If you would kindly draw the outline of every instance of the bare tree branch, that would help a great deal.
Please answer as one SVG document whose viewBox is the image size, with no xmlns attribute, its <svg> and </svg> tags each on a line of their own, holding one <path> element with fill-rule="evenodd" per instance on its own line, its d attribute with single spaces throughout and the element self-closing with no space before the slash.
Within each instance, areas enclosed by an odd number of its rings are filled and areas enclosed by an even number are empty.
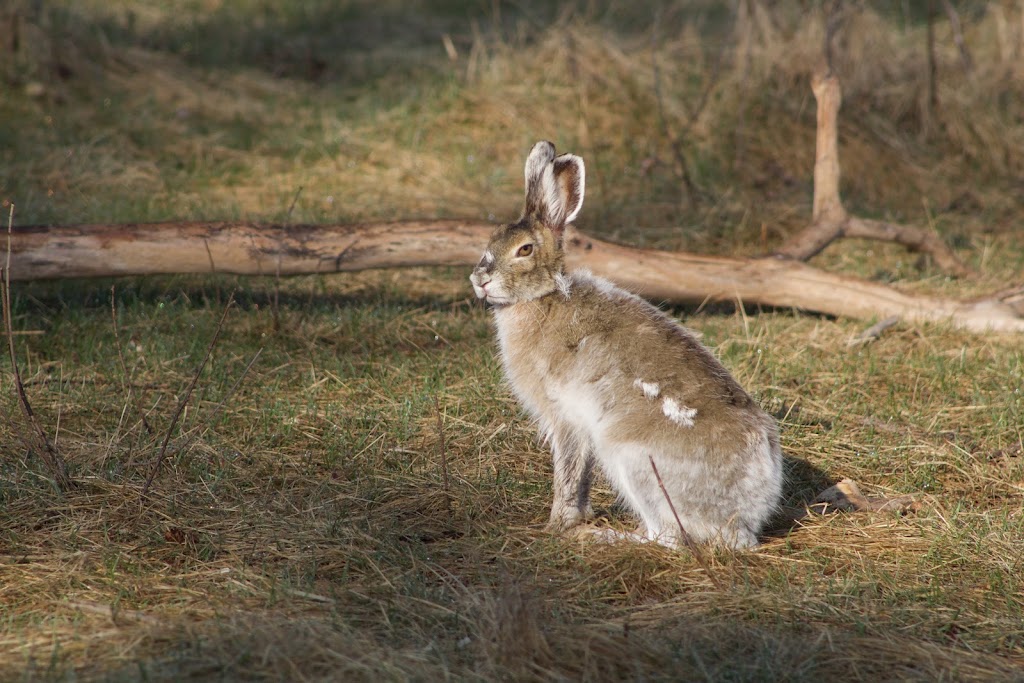
<svg viewBox="0 0 1024 683">
<path fill-rule="evenodd" d="M 815 74 L 812 80 L 812 88 L 817 101 L 816 155 L 814 170 L 814 194 L 811 225 L 791 237 L 775 252 L 782 257 L 804 261 L 819 253 L 835 240 L 843 237 L 860 238 L 896 242 L 910 249 L 931 255 L 939 267 L 957 276 L 970 275 L 970 270 L 936 234 L 917 227 L 865 219 L 849 215 L 843 205 L 839 190 L 840 170 L 838 146 L 838 113 L 843 100 L 838 76 L 821 68 Z"/>
</svg>

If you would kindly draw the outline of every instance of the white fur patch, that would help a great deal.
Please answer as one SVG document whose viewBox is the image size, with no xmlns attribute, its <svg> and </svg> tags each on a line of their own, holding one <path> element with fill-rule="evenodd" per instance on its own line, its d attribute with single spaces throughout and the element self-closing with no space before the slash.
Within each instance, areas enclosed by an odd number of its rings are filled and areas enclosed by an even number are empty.
<svg viewBox="0 0 1024 683">
<path fill-rule="evenodd" d="M 489 251 L 485 251 L 482 258 L 483 262 L 485 266 L 489 266 L 494 264 L 495 260 L 493 253 Z"/>
<path fill-rule="evenodd" d="M 640 389 L 647 399 L 653 399 L 658 397 L 660 393 L 660 384 L 653 382 L 645 382 L 638 377 L 633 384 L 634 387 Z"/>
<path fill-rule="evenodd" d="M 673 399 L 669 397 L 665 397 L 662 406 L 662 413 L 674 423 L 683 427 L 694 427 L 694 418 L 697 414 L 697 410 L 683 406 Z"/>
<path fill-rule="evenodd" d="M 529 192 L 532 184 L 540 181 L 541 176 L 550 166 L 555 157 L 555 149 L 553 144 L 547 141 L 540 141 L 535 144 L 527 158 L 525 165 L 525 179 L 526 191 Z"/>
<path fill-rule="evenodd" d="M 526 161 L 524 170 L 526 191 L 528 199 L 532 194 L 534 199 L 538 204 L 537 208 L 542 208 L 544 212 L 544 218 L 560 227 L 563 223 L 566 209 L 563 205 L 560 189 L 555 178 L 553 163 L 555 156 L 555 148 L 553 144 L 547 141 L 540 141 L 534 145 Z"/>
<path fill-rule="evenodd" d="M 571 279 L 562 273 L 557 273 L 554 279 L 556 287 L 560 294 L 567 300 L 570 296 Z"/>
<path fill-rule="evenodd" d="M 546 387 L 547 398 L 556 406 L 560 423 L 571 426 L 576 434 L 585 435 L 595 441 L 601 441 L 607 425 L 603 421 L 605 410 L 602 399 L 602 387 L 598 385 L 585 386 L 574 377 L 562 382 L 549 382 Z"/>
<path fill-rule="evenodd" d="M 625 294 L 628 295 L 626 291 L 621 289 L 607 279 L 592 275 L 589 271 L 586 274 L 599 293 L 607 297 L 616 296 Z"/>
<path fill-rule="evenodd" d="M 546 208 L 546 218 L 553 224 L 560 227 L 564 224 L 564 217 L 567 211 L 563 205 L 561 191 L 556 180 L 552 169 L 549 165 L 540 176 L 541 180 L 540 186 L 544 197 L 543 201 Z"/>
</svg>

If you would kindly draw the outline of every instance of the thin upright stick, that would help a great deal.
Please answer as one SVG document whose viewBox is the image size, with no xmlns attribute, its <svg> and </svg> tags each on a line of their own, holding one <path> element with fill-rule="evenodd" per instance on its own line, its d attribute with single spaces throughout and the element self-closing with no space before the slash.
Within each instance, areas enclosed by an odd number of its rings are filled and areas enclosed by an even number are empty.
<svg viewBox="0 0 1024 683">
<path fill-rule="evenodd" d="M 65 463 L 36 418 L 28 399 L 20 373 L 15 350 L 10 293 L 10 267 L 14 204 L 11 202 L 8 225 L 6 263 L 4 268 L 2 281 L 3 289 L 1 293 L 3 321 L 7 336 L 10 359 L 12 367 L 14 384 L 19 405 L 26 420 L 38 443 L 39 454 L 45 465 L 53 477 L 60 491 L 65 491 L 73 487 L 74 483 L 68 475 Z"/>
<path fill-rule="evenodd" d="M 653 89 L 656 101 L 659 121 L 662 133 L 669 143 L 675 158 L 675 172 L 681 181 L 685 193 L 687 204 L 691 206 L 695 205 L 697 198 L 695 185 L 690 175 L 686 158 L 680 138 L 673 134 L 669 128 L 665 106 L 663 101 L 657 57 L 657 40 L 656 27 L 658 22 L 655 22 L 655 27 L 652 31 L 651 38 L 651 57 L 653 77 Z"/>
<path fill-rule="evenodd" d="M 965 40 L 962 24 L 957 10 L 949 0 L 942 0 L 943 7 L 946 12 L 949 19 L 953 34 L 954 41 L 959 51 L 961 62 L 964 70 L 969 76 L 973 74 L 974 66 L 972 57 Z"/>
<path fill-rule="evenodd" d="M 141 496 L 145 498 L 166 456 L 169 443 L 175 427 L 183 412 L 197 384 L 203 370 L 209 359 L 222 331 L 228 313 L 233 303 L 235 292 L 233 291 L 230 296 L 219 321 L 213 337 L 208 346 L 205 356 L 194 374 L 191 382 L 179 403 L 163 441 L 156 460 L 145 482 Z"/>
<path fill-rule="evenodd" d="M 176 452 L 180 452 L 185 451 L 200 434 L 214 424 L 228 401 L 236 392 L 249 372 L 263 352 L 264 347 L 261 347 L 247 364 L 243 371 L 230 388 L 223 398 L 200 426 L 195 428 L 180 447 L 176 447 Z"/>
<path fill-rule="evenodd" d="M 692 538 L 685 529 L 673 503 L 655 463 L 653 457 L 649 455 L 649 461 L 659 486 L 679 527 L 680 537 L 682 541 L 689 549 L 698 563 L 708 576 L 717 589 L 721 590 L 725 588 L 718 577 L 713 573 L 701 548 Z"/>
</svg>

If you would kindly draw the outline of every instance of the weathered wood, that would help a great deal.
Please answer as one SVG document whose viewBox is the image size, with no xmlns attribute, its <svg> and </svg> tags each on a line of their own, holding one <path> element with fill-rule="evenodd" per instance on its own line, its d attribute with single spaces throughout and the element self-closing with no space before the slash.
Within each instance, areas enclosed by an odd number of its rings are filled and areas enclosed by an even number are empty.
<svg viewBox="0 0 1024 683">
<path fill-rule="evenodd" d="M 812 88 L 817 104 L 816 153 L 814 171 L 814 193 L 811 225 L 788 239 L 776 252 L 781 257 L 805 261 L 818 254 L 834 241 L 843 237 L 895 242 L 911 250 L 928 254 L 934 259 L 937 266 L 954 275 L 963 276 L 970 274 L 970 270 L 935 233 L 915 226 L 865 219 L 850 215 L 843 206 L 839 190 L 840 170 L 838 147 L 838 114 L 842 99 L 841 88 L 837 76 L 830 72 L 818 71 L 812 79 Z"/>
<path fill-rule="evenodd" d="M 33 226 L 14 229 L 11 280 L 26 279 L 215 272 L 255 275 L 290 275 L 418 265 L 456 265 L 476 262 L 492 228 L 484 224 L 461 221 L 411 221 L 391 223 L 339 225 L 260 225 L 244 222 L 174 222 L 131 224 L 100 224 L 53 227 Z"/>
<path fill-rule="evenodd" d="M 469 266 L 477 262 L 494 226 L 475 221 L 439 220 L 333 225 L 262 226 L 243 222 L 174 222 L 145 224 L 15 228 L 12 243 L 11 280 L 29 279 L 217 272 L 250 275 L 293 275 L 414 266 Z M 1013 307 L 994 297 L 969 302 L 903 293 L 889 286 L 826 272 L 799 262 L 776 258 L 742 259 L 634 248 L 595 239 L 570 228 L 566 233 L 569 268 L 587 268 L 655 301 L 739 301 L 865 319 L 897 316 L 906 321 L 948 321 L 965 329 L 1024 332 L 1024 321 Z M 1005 297 L 1013 297 L 1018 290 L 1006 290 Z"/>
</svg>

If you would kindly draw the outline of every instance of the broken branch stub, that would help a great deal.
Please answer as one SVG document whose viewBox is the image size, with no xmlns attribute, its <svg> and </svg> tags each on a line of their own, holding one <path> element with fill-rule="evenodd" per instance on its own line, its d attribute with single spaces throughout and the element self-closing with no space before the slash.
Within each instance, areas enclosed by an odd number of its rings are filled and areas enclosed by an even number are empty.
<svg viewBox="0 0 1024 683">
<path fill-rule="evenodd" d="M 776 252 L 777 257 L 806 261 L 818 254 L 834 241 L 843 237 L 895 242 L 913 251 L 929 254 L 940 268 L 957 276 L 967 276 L 972 272 L 935 233 L 913 226 L 866 219 L 850 215 L 843 206 L 839 188 L 841 173 L 838 148 L 838 114 L 843 99 L 839 78 L 830 71 L 819 69 L 812 78 L 812 90 L 817 102 L 817 118 L 812 219 L 808 227 L 789 238 Z"/>
</svg>

